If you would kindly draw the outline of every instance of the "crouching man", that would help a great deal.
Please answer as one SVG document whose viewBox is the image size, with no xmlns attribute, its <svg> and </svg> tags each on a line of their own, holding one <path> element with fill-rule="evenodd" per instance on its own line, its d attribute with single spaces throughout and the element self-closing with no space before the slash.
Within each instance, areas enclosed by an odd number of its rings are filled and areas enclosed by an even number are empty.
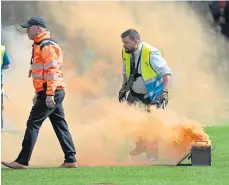
<svg viewBox="0 0 229 185">
<path fill-rule="evenodd" d="M 168 89 L 169 83 L 171 79 L 171 71 L 166 61 L 163 57 L 161 52 L 157 49 L 149 44 L 141 40 L 139 33 L 133 29 L 129 29 L 121 34 L 121 38 L 123 43 L 122 57 L 123 61 L 123 83 L 121 88 L 119 92 L 119 101 L 121 102 L 126 100 L 128 104 L 135 104 L 138 102 L 145 105 L 147 109 L 156 102 L 158 107 L 161 107 L 164 102 L 165 107 L 168 103 Z M 142 138 L 138 138 L 140 139 L 136 142 L 136 148 L 129 154 L 134 155 L 138 155 L 145 151 L 149 155 L 154 153 L 156 147 L 157 149 L 157 143 L 153 141 L 153 142 L 146 141 Z M 128 97 L 126 97 L 127 91 L 129 91 Z"/>
</svg>

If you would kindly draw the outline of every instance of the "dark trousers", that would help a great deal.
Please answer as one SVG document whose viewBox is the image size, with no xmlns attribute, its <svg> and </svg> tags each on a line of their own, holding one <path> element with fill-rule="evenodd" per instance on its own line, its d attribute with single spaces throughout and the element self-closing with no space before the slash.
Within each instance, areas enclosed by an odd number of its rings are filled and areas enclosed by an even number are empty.
<svg viewBox="0 0 229 185">
<path fill-rule="evenodd" d="M 139 94 L 135 92 L 132 90 L 131 90 L 128 95 L 127 100 L 128 104 L 134 104 L 138 102 L 140 102 L 147 106 L 150 106 L 151 104 L 150 98 L 148 97 L 146 98 L 145 99 L 143 94 Z"/>
<path fill-rule="evenodd" d="M 65 155 L 65 162 L 71 163 L 76 161 L 75 156 L 76 153 L 75 150 L 71 135 L 68 129 L 68 127 L 65 118 L 64 111 L 62 103 L 64 99 L 65 95 L 65 91 L 64 90 L 60 90 L 55 92 L 54 101 L 55 99 L 56 107 L 54 108 L 48 108 L 45 101 L 46 99 L 46 95 L 45 91 L 40 92 L 37 98 L 37 102 L 35 104 L 32 108 L 30 115 L 27 122 L 27 126 L 24 138 L 22 145 L 22 149 L 16 161 L 17 162 L 24 165 L 28 165 L 29 162 L 32 154 L 32 152 L 36 142 L 40 128 L 42 124 L 48 116 L 50 120 L 57 137 L 59 141 L 63 151 Z"/>
<path fill-rule="evenodd" d="M 3 120 L 3 114 L 4 104 L 3 100 L 4 102 L 2 90 L 3 86 L 3 84 L 1 84 L 1 128 L 2 130 L 4 125 Z"/>
<path fill-rule="evenodd" d="M 146 151 L 146 157 L 150 159 L 152 157 L 157 158 L 158 156 L 158 149 L 157 145 L 158 145 L 157 141 L 153 140 L 154 141 L 149 140 L 145 140 L 144 137 L 145 136 L 140 136 L 138 141 L 136 143 L 136 149 L 134 150 L 137 150 L 138 146 L 142 147 L 143 145 L 147 146 L 144 150 L 145 153 Z M 149 97 L 145 98 L 145 96 L 146 95 L 137 93 L 132 90 L 130 90 L 130 91 L 127 98 L 127 103 L 130 104 L 137 104 L 135 103 L 139 102 L 143 104 L 144 104 L 147 112 L 150 112 L 150 109 L 149 109 L 152 104 L 151 105 L 151 101 Z"/>
</svg>

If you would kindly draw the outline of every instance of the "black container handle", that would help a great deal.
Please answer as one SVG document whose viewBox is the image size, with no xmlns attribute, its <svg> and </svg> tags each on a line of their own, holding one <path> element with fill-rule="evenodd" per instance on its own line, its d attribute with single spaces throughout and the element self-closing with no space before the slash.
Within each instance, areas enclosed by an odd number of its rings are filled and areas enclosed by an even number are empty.
<svg viewBox="0 0 229 185">
<path fill-rule="evenodd" d="M 215 148 L 215 145 L 211 150 L 212 152 Z"/>
<path fill-rule="evenodd" d="M 195 140 L 195 144 L 198 142 L 206 142 L 208 145 L 208 142 L 206 141 L 201 140 L 197 140 L 196 142 Z"/>
</svg>

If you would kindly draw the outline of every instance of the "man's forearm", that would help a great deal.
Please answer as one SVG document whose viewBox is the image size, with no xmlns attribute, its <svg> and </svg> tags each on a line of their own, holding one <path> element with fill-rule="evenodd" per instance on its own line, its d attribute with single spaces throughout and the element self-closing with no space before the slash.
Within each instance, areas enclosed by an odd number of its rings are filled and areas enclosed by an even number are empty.
<svg viewBox="0 0 229 185">
<path fill-rule="evenodd" d="M 127 78 L 125 74 L 123 74 L 123 83 L 124 85 L 127 81 Z"/>
<path fill-rule="evenodd" d="M 170 75 L 166 75 L 164 76 L 163 77 L 163 90 L 164 90 L 168 91 L 169 85 L 171 82 L 170 83 L 171 79 L 171 76 Z"/>
</svg>

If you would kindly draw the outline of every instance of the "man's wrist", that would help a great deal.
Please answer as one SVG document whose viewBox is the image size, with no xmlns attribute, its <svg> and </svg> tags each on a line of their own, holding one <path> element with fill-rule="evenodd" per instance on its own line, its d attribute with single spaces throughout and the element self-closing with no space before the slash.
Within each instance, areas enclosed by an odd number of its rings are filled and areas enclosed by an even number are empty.
<svg viewBox="0 0 229 185">
<path fill-rule="evenodd" d="M 127 83 L 128 82 L 124 82 L 122 85 L 122 87 L 126 87 Z"/>
<path fill-rule="evenodd" d="M 163 88 L 162 92 L 168 93 L 168 89 L 167 88 Z"/>
<path fill-rule="evenodd" d="M 55 89 L 47 88 L 46 93 L 47 96 L 54 96 L 55 94 Z"/>
</svg>

